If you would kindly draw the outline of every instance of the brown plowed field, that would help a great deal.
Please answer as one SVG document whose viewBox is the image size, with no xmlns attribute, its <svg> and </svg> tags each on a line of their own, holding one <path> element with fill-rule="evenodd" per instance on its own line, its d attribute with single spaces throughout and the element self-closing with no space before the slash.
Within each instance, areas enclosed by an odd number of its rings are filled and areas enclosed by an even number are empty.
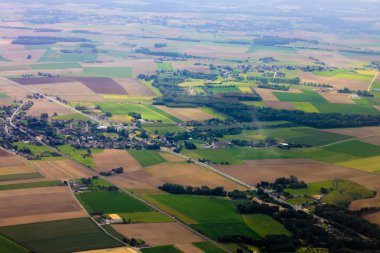
<svg viewBox="0 0 380 253">
<path fill-rule="evenodd" d="M 88 95 L 93 95 L 97 94 L 80 82 L 64 82 L 64 83 L 42 84 L 37 84 L 29 85 L 30 88 L 33 89 L 40 91 L 40 93 L 51 95 L 59 96 L 66 95 L 73 95 L 77 96 L 84 95 L 90 96 Z"/>
<path fill-rule="evenodd" d="M 117 94 L 126 95 L 128 94 L 125 89 L 124 89 L 116 82 L 112 78 L 98 77 L 57 77 L 53 78 L 12 78 L 12 80 L 22 85 L 45 84 L 65 83 L 72 82 L 81 82 L 94 92 L 98 94 Z"/>
<path fill-rule="evenodd" d="M 1 148 L 0 149 L 0 157 L 8 157 L 13 155 L 11 154 L 5 150 Z"/>
<path fill-rule="evenodd" d="M 126 173 L 115 176 L 110 177 L 109 180 L 124 189 L 154 189 L 154 190 L 158 188 L 158 186 L 163 185 L 165 182 L 157 178 L 156 178 L 146 171 L 144 170 L 138 170 Z"/>
<path fill-rule="evenodd" d="M 44 221 L 67 219 L 82 217 L 88 216 L 81 208 L 67 187 L 49 187 L 45 188 L 40 188 L 0 191 L 0 226 L 7 226 L 21 224 L 32 223 Z"/>
<path fill-rule="evenodd" d="M 293 104 L 294 103 L 289 102 L 275 101 L 265 101 L 265 103 L 266 105 L 275 109 L 281 109 L 290 110 L 294 110 L 296 109 Z"/>
<path fill-rule="evenodd" d="M 70 179 L 87 178 L 92 176 L 95 174 L 69 160 L 54 160 L 52 161 L 36 161 L 32 163 L 36 166 L 39 172 L 47 178 L 61 180 L 66 179 Z"/>
<path fill-rule="evenodd" d="M 357 104 L 351 99 L 349 94 L 336 93 L 322 92 L 318 92 L 318 94 L 319 94 L 325 98 L 325 99 L 331 103 L 348 104 Z"/>
<path fill-rule="evenodd" d="M 247 164 L 243 165 L 217 165 L 216 168 L 245 182 L 251 184 L 256 184 L 261 181 L 267 181 L 271 182 L 280 177 L 287 177 L 291 175 L 297 176 L 298 178 L 307 182 L 313 182 L 343 178 L 347 178 L 365 175 L 367 173 L 339 166 L 321 163 L 303 159 L 269 159 L 267 160 L 247 161 Z"/>
<path fill-rule="evenodd" d="M 112 225 L 113 228 L 123 235 L 129 238 L 140 238 L 147 242 L 151 246 L 159 246 L 177 244 L 187 244 L 195 242 L 199 242 L 204 241 L 202 238 L 194 234 L 180 225 L 176 223 L 171 222 L 169 223 L 156 223 L 134 224 L 128 224 Z"/>
<path fill-rule="evenodd" d="M 36 173 L 36 170 L 33 168 L 29 166 L 16 166 L 14 167 L 1 167 L 0 170 L 0 176 L 5 175 L 23 174 L 32 173 Z"/>
<path fill-rule="evenodd" d="M 141 169 L 141 165 L 125 150 L 111 149 L 107 149 L 102 152 L 93 154 L 93 158 L 95 162 L 96 166 L 95 168 L 97 172 L 105 171 L 109 171 L 113 169 L 118 167 L 122 167 L 124 168 L 124 172 L 128 172 L 135 171 Z"/>
<path fill-rule="evenodd" d="M 30 116 L 38 117 L 43 113 L 48 113 L 48 114 L 50 118 L 55 114 L 53 113 L 57 113 L 57 115 L 68 115 L 76 113 L 72 110 L 68 108 L 57 103 L 46 101 L 48 100 L 34 100 L 33 103 L 34 103 L 32 107 L 28 110 L 27 115 Z"/>
<path fill-rule="evenodd" d="M 113 78 L 113 80 L 119 84 L 126 90 L 129 95 L 134 96 L 155 96 L 155 93 L 144 84 L 140 82 L 135 79 L 129 78 Z"/>
<path fill-rule="evenodd" d="M 349 208 L 352 210 L 357 210 L 366 207 L 380 207 L 380 175 L 378 174 L 368 174 L 358 177 L 350 178 L 350 180 L 366 187 L 377 192 L 377 194 L 374 198 L 366 199 L 356 200 L 351 203 Z"/>
<path fill-rule="evenodd" d="M 369 84 L 370 83 L 365 81 L 351 80 L 353 79 L 340 78 L 328 77 L 315 75 L 311 73 L 307 72 L 300 72 L 300 77 L 302 82 L 326 83 L 329 84 L 333 85 L 336 89 L 341 89 L 346 87 L 352 90 L 367 90 Z"/>
<path fill-rule="evenodd" d="M 223 186 L 226 190 L 231 191 L 236 189 L 241 190 L 246 190 L 246 188 L 211 171 L 205 168 L 195 164 L 185 163 L 163 163 L 161 164 L 155 165 L 147 168 L 146 171 L 163 181 L 169 183 L 178 184 L 188 186 L 188 185 L 193 186 L 209 186 L 210 188 L 214 188 L 219 186 Z"/>
<path fill-rule="evenodd" d="M 255 91 L 259 94 L 263 101 L 279 101 L 277 97 L 273 94 L 272 90 L 259 88 L 254 88 L 254 92 Z"/>
<path fill-rule="evenodd" d="M 170 114 L 179 119 L 184 121 L 188 121 L 195 120 L 200 121 L 209 119 L 214 118 L 214 116 L 204 111 L 199 108 L 175 108 L 163 106 L 155 106 L 158 108 Z"/>
<path fill-rule="evenodd" d="M 326 129 L 322 131 L 337 133 L 341 134 L 346 135 L 357 137 L 363 137 L 373 135 L 380 135 L 380 127 L 361 127 L 357 128 L 346 128 L 330 129 Z"/>
<path fill-rule="evenodd" d="M 7 167 L 28 166 L 26 165 L 28 165 L 27 161 L 20 157 L 13 155 L 9 156 L 4 156 L 0 157 L 0 168 Z"/>
</svg>

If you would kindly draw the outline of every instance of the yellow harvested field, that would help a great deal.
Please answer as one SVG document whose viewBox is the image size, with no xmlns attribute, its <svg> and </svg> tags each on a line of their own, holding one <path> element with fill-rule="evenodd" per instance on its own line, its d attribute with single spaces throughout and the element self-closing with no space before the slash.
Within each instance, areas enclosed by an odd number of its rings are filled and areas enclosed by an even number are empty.
<svg viewBox="0 0 380 253">
<path fill-rule="evenodd" d="M 68 115 L 76 113 L 72 110 L 64 106 L 54 102 L 51 102 L 47 100 L 33 100 L 33 106 L 28 110 L 27 115 L 30 116 L 38 117 L 43 113 L 48 113 L 48 114 L 50 118 L 56 113 L 58 114 L 56 115 Z"/>
<path fill-rule="evenodd" d="M 72 95 L 79 96 L 83 96 L 96 95 L 96 93 L 94 92 L 81 82 L 67 82 L 63 83 L 42 84 L 38 84 L 28 85 L 28 87 L 32 89 L 37 90 L 44 94 L 58 96 Z"/>
<path fill-rule="evenodd" d="M 8 167 L 12 167 L 27 166 L 28 164 L 27 160 L 24 159 L 20 157 L 13 155 L 12 156 L 0 157 L 0 168 Z"/>
<path fill-rule="evenodd" d="M 263 101 L 279 101 L 277 97 L 272 93 L 272 90 L 259 88 L 255 88 L 254 90 L 260 95 L 261 98 L 262 96 Z"/>
<path fill-rule="evenodd" d="M 118 167 L 122 167 L 124 168 L 124 172 L 128 172 L 135 171 L 141 169 L 141 165 L 125 150 L 111 149 L 105 149 L 105 150 L 99 153 L 97 153 L 93 154 L 93 158 L 95 162 L 96 166 L 95 168 L 97 172 L 105 171 L 109 171 L 113 169 Z"/>
<path fill-rule="evenodd" d="M 77 253 L 137 253 L 139 252 L 131 248 L 127 247 L 118 247 L 120 248 L 103 249 L 97 250 L 84 251 L 78 252 L 74 252 Z"/>
<path fill-rule="evenodd" d="M 160 152 L 160 155 L 166 160 L 170 162 L 180 162 L 185 161 L 185 159 L 181 157 L 170 153 L 164 152 Z"/>
<path fill-rule="evenodd" d="M 170 114 L 179 119 L 184 121 L 188 121 L 195 120 L 200 121 L 209 119 L 214 118 L 214 116 L 204 111 L 200 108 L 175 108 L 163 106 L 155 106 L 158 108 Z"/>
<path fill-rule="evenodd" d="M 36 161 L 32 163 L 37 167 L 39 172 L 47 178 L 52 179 L 60 180 L 67 179 L 72 179 L 85 178 L 90 177 L 94 175 L 94 173 L 75 163 L 69 160 L 54 160 L 50 161 Z"/>
<path fill-rule="evenodd" d="M 35 173 L 36 173 L 36 170 L 30 166 L 18 166 L 14 167 L 1 167 L 0 170 L 0 176 L 9 175 L 18 174 Z"/>
<path fill-rule="evenodd" d="M 0 79 L 0 92 L 5 94 L 14 99 L 23 99 L 27 97 L 28 95 L 32 95 L 32 92 L 29 91 L 21 87 L 20 87 L 8 80 Z"/>
<path fill-rule="evenodd" d="M 6 226 L 31 223 L 56 220 L 78 218 L 87 216 L 86 212 L 82 210 L 78 203 L 74 198 L 69 188 L 67 187 L 42 187 L 44 188 L 25 189 L 2 191 L 0 193 L 0 226 Z"/>
<path fill-rule="evenodd" d="M 114 229 L 123 235 L 129 238 L 141 238 L 145 241 L 151 246 L 159 246 L 177 244 L 189 244 L 195 242 L 199 242 L 204 241 L 202 238 L 194 234 L 188 230 L 178 223 L 171 222 L 169 223 L 156 223 L 134 224 L 123 224 L 111 225 Z"/>
<path fill-rule="evenodd" d="M 156 190 L 159 186 L 164 184 L 164 181 L 163 181 L 149 173 L 145 170 L 137 170 L 135 171 L 129 172 L 114 176 L 110 177 L 109 180 L 113 183 L 121 188 L 126 189 L 133 189 L 131 190 L 138 189 L 143 189 Z"/>
<path fill-rule="evenodd" d="M 127 91 L 128 95 L 133 96 L 155 96 L 155 93 L 149 88 L 144 84 L 135 79 L 131 78 L 113 78 L 113 80 L 117 82 L 119 84 Z"/>
<path fill-rule="evenodd" d="M 183 185 L 200 186 L 206 185 L 212 188 L 222 186 L 229 191 L 236 189 L 241 190 L 246 190 L 246 188 L 208 169 L 198 165 L 190 163 L 162 163 L 146 168 L 145 170 L 152 175 L 157 178 L 165 182 Z"/>
<path fill-rule="evenodd" d="M 331 103 L 348 104 L 356 104 L 351 98 L 349 94 L 338 93 L 322 92 L 317 92 L 328 101 Z"/>
</svg>

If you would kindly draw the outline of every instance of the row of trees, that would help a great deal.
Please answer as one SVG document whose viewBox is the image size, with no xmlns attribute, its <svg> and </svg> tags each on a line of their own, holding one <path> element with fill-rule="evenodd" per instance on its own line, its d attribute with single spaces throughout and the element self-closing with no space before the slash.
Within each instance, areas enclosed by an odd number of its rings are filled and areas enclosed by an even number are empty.
<svg viewBox="0 0 380 253">
<path fill-rule="evenodd" d="M 158 187 L 160 188 L 158 189 L 168 192 L 172 194 L 180 194 L 197 195 L 218 196 L 225 196 L 228 194 L 227 193 L 224 189 L 224 187 L 209 188 L 208 186 L 195 187 L 189 186 L 184 187 L 184 186 L 176 184 L 165 183 L 164 185 Z"/>
</svg>

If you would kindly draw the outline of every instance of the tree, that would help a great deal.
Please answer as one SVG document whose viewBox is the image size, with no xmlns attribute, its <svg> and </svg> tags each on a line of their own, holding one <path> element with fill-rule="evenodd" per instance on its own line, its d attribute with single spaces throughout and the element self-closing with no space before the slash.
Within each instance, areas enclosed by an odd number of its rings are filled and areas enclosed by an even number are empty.
<svg viewBox="0 0 380 253">
<path fill-rule="evenodd" d="M 27 61 L 28 60 L 32 59 L 32 55 L 29 54 L 27 57 Z"/>
</svg>

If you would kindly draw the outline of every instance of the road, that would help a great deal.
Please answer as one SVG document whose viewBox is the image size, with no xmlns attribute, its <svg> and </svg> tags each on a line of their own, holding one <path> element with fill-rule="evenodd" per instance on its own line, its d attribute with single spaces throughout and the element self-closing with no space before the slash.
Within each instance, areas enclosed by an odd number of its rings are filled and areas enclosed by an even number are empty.
<svg viewBox="0 0 380 253">
<path fill-rule="evenodd" d="M 367 91 L 370 92 L 371 88 L 373 84 L 376 80 L 379 74 L 379 72 L 377 72 L 375 76 L 368 87 Z"/>
</svg>

